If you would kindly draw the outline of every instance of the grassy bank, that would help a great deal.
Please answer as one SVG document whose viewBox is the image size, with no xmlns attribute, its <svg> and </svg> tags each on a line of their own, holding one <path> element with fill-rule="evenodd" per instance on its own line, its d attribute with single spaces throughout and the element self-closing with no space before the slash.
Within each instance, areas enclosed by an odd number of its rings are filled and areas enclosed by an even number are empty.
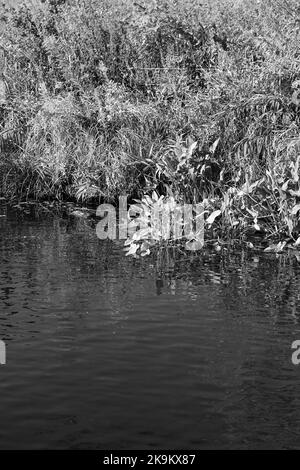
<svg viewBox="0 0 300 470">
<path fill-rule="evenodd" d="M 300 232 L 299 216 L 300 208 L 299 163 L 300 128 L 297 91 L 300 86 L 299 38 L 300 12 L 298 0 L 232 1 L 163 0 L 158 2 L 110 0 L 77 0 L 70 2 L 61 0 L 42 3 L 39 8 L 25 7 L 3 10 L 0 43 L 2 54 L 2 99 L 0 107 L 0 174 L 1 194 L 8 198 L 69 199 L 80 201 L 113 201 L 122 193 L 136 198 L 148 193 L 171 194 L 180 202 L 198 202 L 206 199 L 208 212 L 222 211 L 214 223 L 219 234 L 239 237 L 257 233 L 268 239 L 297 240 Z"/>
</svg>

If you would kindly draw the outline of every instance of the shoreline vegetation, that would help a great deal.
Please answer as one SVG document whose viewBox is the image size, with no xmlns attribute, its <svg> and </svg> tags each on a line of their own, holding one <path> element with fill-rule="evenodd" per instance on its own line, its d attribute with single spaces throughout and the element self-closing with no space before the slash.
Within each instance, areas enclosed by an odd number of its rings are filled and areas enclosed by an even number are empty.
<svg viewBox="0 0 300 470">
<path fill-rule="evenodd" d="M 297 251 L 300 244 L 300 189 L 299 176 L 300 154 L 300 9 L 298 0 L 202 0 L 125 1 L 121 0 L 49 0 L 32 6 L 1 7 L 0 52 L 0 195 L 15 204 L 29 200 L 67 202 L 96 206 L 103 202 L 114 203 L 124 194 L 133 200 L 156 194 L 179 204 L 205 203 L 208 218 L 213 221 L 207 228 L 210 239 L 245 241 L 257 236 L 268 245 L 269 251 L 280 252 L 288 245 Z"/>
</svg>

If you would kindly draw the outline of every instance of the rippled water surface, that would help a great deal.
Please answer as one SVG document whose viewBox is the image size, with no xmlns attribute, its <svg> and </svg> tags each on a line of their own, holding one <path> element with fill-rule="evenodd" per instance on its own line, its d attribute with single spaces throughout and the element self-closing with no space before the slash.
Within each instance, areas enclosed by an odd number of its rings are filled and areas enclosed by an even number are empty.
<svg viewBox="0 0 300 470">
<path fill-rule="evenodd" d="M 0 205 L 0 336 L 7 345 L 7 364 L 0 366 L 0 448 L 162 449 L 241 448 L 300 448 L 300 368 L 291 363 L 291 343 L 300 337 L 299 318 L 300 308 L 299 293 L 300 271 L 294 261 L 256 253 L 233 254 L 207 253 L 191 257 L 174 256 L 137 260 L 126 258 L 117 243 L 98 241 L 93 230 L 80 221 L 65 220 L 49 215 L 23 215 Z"/>
</svg>

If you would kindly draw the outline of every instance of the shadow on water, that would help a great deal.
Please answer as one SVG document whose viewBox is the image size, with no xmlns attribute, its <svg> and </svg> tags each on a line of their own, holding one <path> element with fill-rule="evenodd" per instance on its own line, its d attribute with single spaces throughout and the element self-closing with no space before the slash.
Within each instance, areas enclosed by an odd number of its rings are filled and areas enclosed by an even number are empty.
<svg viewBox="0 0 300 470">
<path fill-rule="evenodd" d="M 177 254 L 140 260 L 125 257 L 120 243 L 98 241 L 94 231 L 82 221 L 63 220 L 57 217 L 21 215 L 3 206 L 0 210 L 0 299 L 0 338 L 7 342 L 7 364 L 0 367 L 0 448 L 66 448 L 135 449 L 184 448 L 189 449 L 212 448 L 298 448 L 300 440 L 300 402 L 299 398 L 300 370 L 291 363 L 291 343 L 300 337 L 299 267 L 290 259 L 252 252 L 235 254 L 206 252 L 185 256 Z"/>
</svg>

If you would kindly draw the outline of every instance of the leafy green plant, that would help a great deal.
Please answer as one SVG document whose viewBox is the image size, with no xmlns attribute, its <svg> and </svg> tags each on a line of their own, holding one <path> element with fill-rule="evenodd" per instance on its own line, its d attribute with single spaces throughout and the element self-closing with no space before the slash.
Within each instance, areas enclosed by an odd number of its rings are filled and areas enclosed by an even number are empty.
<svg viewBox="0 0 300 470">
<path fill-rule="evenodd" d="M 34 7 L 23 5 L 19 8 L 3 10 L 0 34 L 0 48 L 3 61 L 1 80 L 5 85 L 5 98 L 0 105 L 0 193 L 13 198 L 73 198 L 81 202 L 105 200 L 114 201 L 121 193 L 141 199 L 155 191 L 166 205 L 174 199 L 178 204 L 205 202 L 207 213 L 206 231 L 209 239 L 245 240 L 249 236 L 261 237 L 271 246 L 286 242 L 285 248 L 296 243 L 300 235 L 299 216 L 300 193 L 299 180 L 299 131 L 300 127 L 298 94 L 300 77 L 299 54 L 299 6 L 297 0 L 267 0 L 263 2 L 223 0 L 206 2 L 174 0 L 127 2 L 116 0 L 53 1 Z"/>
</svg>

